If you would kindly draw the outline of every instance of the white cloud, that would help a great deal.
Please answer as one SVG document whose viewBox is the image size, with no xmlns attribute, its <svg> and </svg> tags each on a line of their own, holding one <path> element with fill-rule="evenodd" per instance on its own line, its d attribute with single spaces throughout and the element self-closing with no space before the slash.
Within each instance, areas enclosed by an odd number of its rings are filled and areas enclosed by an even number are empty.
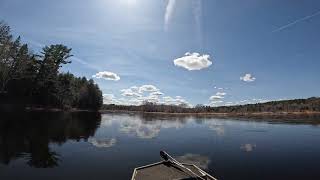
<svg viewBox="0 0 320 180">
<path fill-rule="evenodd" d="M 137 86 L 133 86 L 127 89 L 124 89 L 120 90 L 122 96 L 124 96 L 128 98 L 129 99 L 123 99 L 121 103 L 119 104 L 126 105 L 140 105 L 144 102 L 146 101 L 148 102 L 159 103 L 160 101 L 159 96 L 163 95 L 163 94 L 156 86 L 152 85 L 143 85 L 139 87 Z M 147 95 L 144 94 L 147 93 Z"/>
<path fill-rule="evenodd" d="M 240 77 L 240 80 L 247 82 L 252 82 L 256 80 L 256 78 L 251 75 L 253 74 L 246 74 L 242 77 Z"/>
<path fill-rule="evenodd" d="M 174 65 L 180 67 L 182 67 L 188 70 L 200 70 L 204 68 L 208 68 L 212 63 L 210 60 L 210 55 L 204 54 L 205 55 L 201 55 L 198 53 L 191 53 L 187 52 L 185 55 L 185 56 L 178 58 L 174 60 Z"/>
<path fill-rule="evenodd" d="M 127 98 L 121 98 L 121 102 L 120 105 L 140 105 L 144 102 L 143 101 L 142 97 L 131 97 Z"/>
<path fill-rule="evenodd" d="M 224 96 L 228 93 L 222 92 L 217 92 L 216 95 L 219 96 Z"/>
<path fill-rule="evenodd" d="M 148 92 L 154 92 L 159 91 L 159 89 L 153 85 L 144 85 L 139 88 L 139 93 Z"/>
<path fill-rule="evenodd" d="M 225 102 L 221 100 L 224 99 L 226 94 L 228 93 L 222 92 L 218 92 L 214 95 L 210 96 L 209 101 L 210 101 L 209 104 L 211 106 L 216 106 L 219 105 L 217 104 L 222 105 L 223 102 Z"/>
<path fill-rule="evenodd" d="M 139 91 L 139 87 L 135 86 L 133 86 L 129 88 L 134 92 L 138 92 Z"/>
<path fill-rule="evenodd" d="M 189 102 L 180 96 L 177 96 L 174 98 L 170 96 L 165 96 L 164 98 L 163 96 L 163 101 L 162 103 L 166 105 L 178 105 L 185 104 L 190 107 L 191 106 L 192 106 Z"/>
<path fill-rule="evenodd" d="M 220 100 L 215 100 L 213 101 L 212 101 L 207 105 L 212 106 L 220 106 L 224 104 L 221 104 L 225 101 Z"/>
<path fill-rule="evenodd" d="M 159 91 L 154 91 L 156 92 L 151 92 L 150 95 L 159 96 L 163 95 L 163 93 Z"/>
<path fill-rule="evenodd" d="M 103 72 L 99 72 L 92 76 L 92 77 L 100 79 L 101 78 L 107 80 L 111 80 L 116 81 L 120 80 L 120 77 L 116 74 L 112 72 L 106 71 L 101 71 Z"/>
<path fill-rule="evenodd" d="M 141 97 L 142 95 L 136 92 L 130 88 L 128 89 L 124 89 L 120 90 L 122 96 L 131 97 Z"/>
<path fill-rule="evenodd" d="M 136 103 L 139 104 L 143 104 L 141 103 L 145 102 L 160 103 L 160 99 L 158 95 L 154 95 L 150 94 L 148 96 L 144 96 L 136 99 L 134 101 L 138 102 Z"/>
<path fill-rule="evenodd" d="M 104 103 L 107 104 L 129 105 L 140 105 L 144 102 L 150 102 L 159 104 L 174 105 L 178 105 L 185 104 L 190 107 L 192 106 L 187 100 L 180 96 L 175 96 L 174 98 L 170 96 L 160 97 L 165 94 L 161 92 L 160 89 L 153 85 L 143 85 L 141 86 L 133 86 L 127 89 L 124 89 L 120 90 L 121 94 L 124 97 L 118 98 L 116 98 L 114 94 L 104 94 Z"/>
<path fill-rule="evenodd" d="M 167 5 L 166 8 L 164 19 L 164 28 L 166 32 L 168 30 L 168 26 L 173 14 L 176 2 L 176 0 L 169 0 Z"/>
<path fill-rule="evenodd" d="M 223 96 L 215 95 L 212 96 L 208 99 L 212 101 L 216 100 L 220 100 L 224 98 Z"/>
<path fill-rule="evenodd" d="M 103 103 L 106 104 L 118 104 L 119 103 L 117 99 L 116 101 L 114 94 L 103 94 Z"/>
</svg>

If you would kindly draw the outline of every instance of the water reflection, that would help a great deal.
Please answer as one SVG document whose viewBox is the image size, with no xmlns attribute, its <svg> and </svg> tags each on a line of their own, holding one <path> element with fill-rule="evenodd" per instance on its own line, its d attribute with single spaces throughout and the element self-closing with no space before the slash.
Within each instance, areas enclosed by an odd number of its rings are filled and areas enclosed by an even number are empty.
<svg viewBox="0 0 320 180">
<path fill-rule="evenodd" d="M 244 144 L 240 146 L 240 149 L 246 152 L 251 152 L 252 151 L 257 147 L 256 144 Z"/>
<path fill-rule="evenodd" d="M 182 162 L 195 164 L 220 179 L 268 179 L 319 179 L 320 145 L 320 132 L 318 128 L 305 124 L 291 124 L 271 123 L 230 119 L 219 119 L 203 116 L 176 116 L 108 113 L 103 115 L 88 113 L 38 113 L 15 114 L 2 114 L 0 121 L 0 179 L 43 179 L 44 175 L 48 179 L 103 179 L 130 179 L 134 168 L 159 161 L 158 150 L 165 150 L 175 155 L 182 155 L 175 158 Z M 34 168 L 51 168 L 45 170 Z M 296 166 L 296 161 L 301 166 Z M 305 168 L 301 172 L 301 167 Z"/>
<path fill-rule="evenodd" d="M 225 129 L 224 125 L 220 122 L 217 122 L 217 120 L 207 120 L 206 122 L 205 120 L 205 124 L 209 127 L 208 128 L 211 130 L 215 132 L 218 136 L 222 136 L 225 135 Z"/>
<path fill-rule="evenodd" d="M 124 115 L 122 116 L 117 116 L 117 118 L 113 118 L 113 116 L 106 116 L 104 117 L 102 122 L 103 126 L 112 126 L 112 124 L 119 124 L 119 131 L 126 134 L 133 135 L 139 138 L 144 139 L 151 139 L 157 137 L 160 132 L 161 129 L 166 129 L 170 128 L 179 129 L 183 127 L 190 119 L 189 117 L 174 117 L 169 119 L 164 116 L 144 115 L 130 115 L 128 119 L 128 115 Z"/>
<path fill-rule="evenodd" d="M 156 137 L 159 133 L 161 128 L 161 123 L 159 123 L 145 124 L 138 120 L 139 121 L 134 120 L 136 121 L 124 121 L 122 122 L 120 127 L 120 131 L 124 133 L 131 134 L 135 135 L 140 138 L 144 138 L 148 139 Z"/>
<path fill-rule="evenodd" d="M 0 125 L 0 163 L 8 165 L 15 159 L 22 158 L 26 160 L 28 165 L 37 168 L 49 168 L 57 166 L 61 160 L 59 154 L 50 149 L 50 144 L 54 144 L 61 145 L 69 140 L 73 140 L 78 141 L 82 139 L 86 140 L 95 134 L 96 129 L 99 127 L 101 119 L 101 115 L 94 113 L 41 113 L 2 114 Z"/>
<path fill-rule="evenodd" d="M 35 151 L 37 152 L 30 152 L 30 155 L 27 155 L 26 159 L 28 159 L 27 164 L 32 167 L 39 168 L 51 168 L 57 166 L 60 160 L 60 155 L 53 151 L 52 151 L 47 147 L 43 147 L 43 149 L 39 149 Z"/>
<path fill-rule="evenodd" d="M 107 148 L 111 147 L 115 145 L 117 141 L 115 138 L 107 138 L 99 139 L 95 138 L 91 138 L 87 141 L 90 143 L 94 146 L 100 148 Z"/>
<path fill-rule="evenodd" d="M 194 154 L 189 153 L 185 154 L 186 155 L 176 157 L 177 161 L 184 163 L 191 164 L 193 164 L 203 169 L 208 169 L 208 164 L 209 166 L 210 161 L 209 157 L 200 155 L 201 154 Z"/>
</svg>

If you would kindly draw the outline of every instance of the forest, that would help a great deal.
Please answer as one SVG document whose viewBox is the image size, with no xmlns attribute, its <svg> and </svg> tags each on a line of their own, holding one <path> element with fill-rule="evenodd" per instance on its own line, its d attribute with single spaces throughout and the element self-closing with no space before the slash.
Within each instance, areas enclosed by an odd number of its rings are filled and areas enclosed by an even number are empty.
<svg viewBox="0 0 320 180">
<path fill-rule="evenodd" d="M 320 97 L 312 97 L 307 99 L 300 99 L 277 101 L 272 101 L 264 103 L 251 104 L 231 106 L 227 106 L 213 107 L 199 104 L 193 107 L 187 107 L 184 105 L 178 106 L 172 105 L 156 104 L 149 102 L 145 102 L 139 106 L 128 106 L 111 104 L 102 106 L 102 110 L 115 111 L 128 111 L 151 112 L 178 113 L 233 113 L 237 114 L 248 113 L 261 113 L 268 112 L 272 113 L 293 112 L 320 112 Z"/>
<path fill-rule="evenodd" d="M 22 44 L 20 36 L 16 38 L 12 35 L 10 27 L 6 23 L 1 21 L 0 24 L 0 108 L 16 107 L 23 108 L 48 108 L 71 109 L 71 108 L 96 110 L 100 109 L 103 102 L 102 93 L 97 84 L 91 79 L 89 80 L 84 77 L 76 77 L 69 72 L 65 73 L 59 71 L 62 66 L 72 62 L 68 59 L 72 56 L 71 51 L 72 49 L 62 44 L 44 46 L 40 54 L 34 54 L 27 44 Z"/>
</svg>

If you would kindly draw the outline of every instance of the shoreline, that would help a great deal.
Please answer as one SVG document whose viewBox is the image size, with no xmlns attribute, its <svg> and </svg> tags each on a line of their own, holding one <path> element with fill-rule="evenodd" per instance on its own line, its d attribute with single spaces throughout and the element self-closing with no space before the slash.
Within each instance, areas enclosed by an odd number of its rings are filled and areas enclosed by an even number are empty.
<svg viewBox="0 0 320 180">
<path fill-rule="evenodd" d="M 99 110 L 100 113 L 127 113 L 146 114 L 154 114 L 173 115 L 205 115 L 224 116 L 282 116 L 301 115 L 319 115 L 320 117 L 320 112 L 261 112 L 243 113 L 186 113 L 182 112 L 180 113 L 162 112 L 154 112 L 136 111 L 118 110 Z"/>
<path fill-rule="evenodd" d="M 103 110 L 98 111 L 102 114 L 109 114 L 116 113 L 114 114 L 120 113 L 137 115 L 146 116 L 158 116 L 171 117 L 182 118 L 187 117 L 210 118 L 215 118 L 223 120 L 231 119 L 243 121 L 253 121 L 274 123 L 278 123 L 309 124 L 313 124 L 317 125 L 320 124 L 320 112 L 278 112 L 274 113 L 270 112 L 252 113 L 177 113 L 155 112 L 149 112 L 133 111 Z"/>
<path fill-rule="evenodd" d="M 74 108 L 68 109 L 53 108 L 37 107 L 18 107 L 20 108 L 14 107 L 5 108 L 0 108 L 0 112 L 33 112 L 99 112 L 99 110 L 81 109 Z"/>
<path fill-rule="evenodd" d="M 89 110 L 72 108 L 72 109 L 47 108 L 34 108 L 27 107 L 29 108 L 20 109 L 0 110 L 0 112 L 56 112 L 64 112 L 68 113 L 85 112 L 91 112 L 104 114 L 113 113 L 125 113 L 145 115 L 153 115 L 176 116 L 205 116 L 223 118 L 252 118 L 256 119 L 273 118 L 273 119 L 288 118 L 289 120 L 294 119 L 304 118 L 311 117 L 319 117 L 319 121 L 320 119 L 320 112 L 311 111 L 305 112 L 262 112 L 240 113 L 213 113 L 215 112 L 207 113 L 198 113 L 190 112 L 192 113 L 180 112 L 152 112 L 138 111 L 116 110 Z"/>
<path fill-rule="evenodd" d="M 10 112 L 15 112 L 19 111 L 32 112 L 32 111 L 37 112 L 86 112 L 98 112 L 103 114 L 110 113 L 131 113 L 140 114 L 171 115 L 203 115 L 225 117 L 237 117 L 258 116 L 284 116 L 282 117 L 289 116 L 308 116 L 319 115 L 320 117 L 320 112 L 313 111 L 303 112 L 261 112 L 239 113 L 222 113 L 208 112 L 210 113 L 204 112 L 197 113 L 195 112 L 153 112 L 139 111 L 117 110 L 101 110 L 79 109 L 74 108 L 68 109 L 50 108 L 34 107 L 26 107 L 28 108 L 16 109 L 11 109 L 7 111 Z"/>
<path fill-rule="evenodd" d="M 25 111 L 28 112 L 38 112 L 36 111 L 43 112 L 99 112 L 99 110 L 94 110 L 82 109 L 70 108 L 72 109 L 67 109 L 51 108 L 26 108 Z"/>
</svg>

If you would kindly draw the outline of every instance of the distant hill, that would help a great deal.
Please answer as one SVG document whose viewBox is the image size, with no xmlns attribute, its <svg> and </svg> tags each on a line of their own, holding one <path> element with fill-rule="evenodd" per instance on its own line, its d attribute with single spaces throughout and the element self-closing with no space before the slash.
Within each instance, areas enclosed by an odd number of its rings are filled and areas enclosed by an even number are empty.
<svg viewBox="0 0 320 180">
<path fill-rule="evenodd" d="M 304 99 L 285 100 L 279 101 L 272 101 L 264 103 L 251 104 L 232 106 L 225 106 L 212 108 L 213 112 L 221 112 L 228 113 L 232 112 L 239 113 L 247 112 L 245 113 L 258 112 L 320 112 L 320 98 L 316 97 L 310 97 L 312 98 Z"/>
<path fill-rule="evenodd" d="M 102 110 L 113 111 L 127 111 L 150 112 L 177 113 L 232 113 L 236 114 L 249 113 L 309 113 L 320 112 L 320 97 L 312 97 L 307 99 L 299 99 L 278 101 L 274 101 L 263 103 L 251 104 L 231 106 L 226 106 L 214 107 L 202 105 L 197 105 L 194 107 L 190 108 L 183 105 L 177 106 L 173 105 L 153 104 L 155 103 L 146 102 L 139 106 L 129 106 L 110 104 L 106 105 L 105 103 L 102 107 Z"/>
</svg>

